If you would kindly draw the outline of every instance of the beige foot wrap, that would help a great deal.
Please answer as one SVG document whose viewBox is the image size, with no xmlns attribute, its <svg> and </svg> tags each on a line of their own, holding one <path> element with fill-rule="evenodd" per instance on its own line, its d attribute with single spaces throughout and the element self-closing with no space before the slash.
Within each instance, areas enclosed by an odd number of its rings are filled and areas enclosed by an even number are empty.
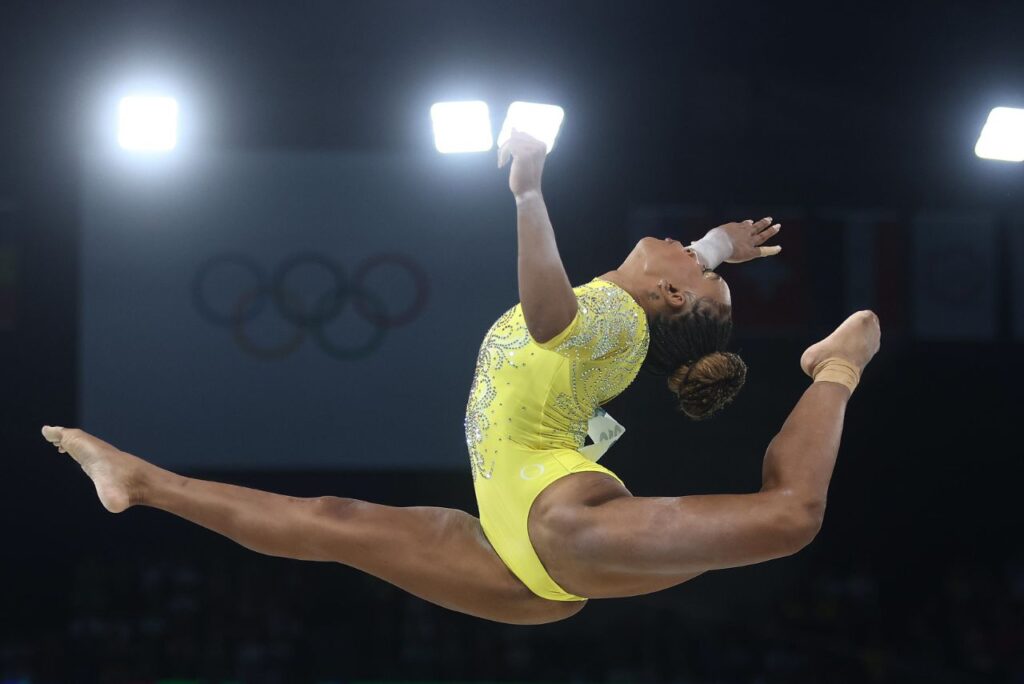
<svg viewBox="0 0 1024 684">
<path fill-rule="evenodd" d="M 858 385 L 860 377 L 860 371 L 846 360 L 836 357 L 832 357 L 821 362 L 814 369 L 812 375 L 814 382 L 833 382 L 846 386 L 852 393 Z"/>
</svg>

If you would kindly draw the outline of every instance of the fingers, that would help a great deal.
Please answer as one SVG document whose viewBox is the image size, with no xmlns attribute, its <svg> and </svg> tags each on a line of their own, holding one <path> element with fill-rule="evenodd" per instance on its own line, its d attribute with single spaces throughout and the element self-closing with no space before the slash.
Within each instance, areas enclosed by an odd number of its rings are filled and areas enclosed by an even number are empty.
<svg viewBox="0 0 1024 684">
<path fill-rule="evenodd" d="M 514 127 L 510 129 L 510 139 L 515 139 L 518 141 L 525 141 L 537 144 L 544 144 L 542 141 L 526 132 L 518 130 Z"/>
<path fill-rule="evenodd" d="M 498 149 L 498 167 L 500 168 L 507 164 L 511 158 L 521 153 L 526 153 L 533 152 L 539 154 L 543 151 L 545 155 L 547 151 L 547 145 L 542 141 L 534 137 L 515 128 L 512 128 L 509 139 Z"/>
<path fill-rule="evenodd" d="M 775 224 L 770 227 L 756 234 L 755 237 L 760 245 L 775 236 L 781 231 L 781 224 Z"/>
<path fill-rule="evenodd" d="M 42 431 L 44 438 L 51 443 L 58 444 L 61 440 L 63 431 L 63 427 L 43 426 Z"/>
<path fill-rule="evenodd" d="M 58 448 L 58 453 L 66 453 L 66 450 L 62 447 L 62 442 L 64 434 L 64 427 L 43 426 L 42 433 L 45 439 Z"/>
<path fill-rule="evenodd" d="M 764 257 L 778 255 L 781 251 L 781 246 L 764 246 L 763 243 L 777 235 L 781 229 L 781 224 L 772 224 L 755 233 L 755 238 L 758 245 L 759 257 Z M 754 224 L 755 227 L 762 224 L 771 222 L 771 217 L 767 217 Z"/>
<path fill-rule="evenodd" d="M 498 168 L 503 167 L 511 158 L 513 153 L 512 149 L 513 141 L 519 139 L 520 135 L 518 130 L 512 127 L 509 139 L 498 149 Z"/>
<path fill-rule="evenodd" d="M 512 150 L 513 140 L 518 138 L 518 131 L 513 127 L 510 137 L 498 150 L 498 168 L 503 167 L 512 158 Z"/>
<path fill-rule="evenodd" d="M 750 219 L 745 220 L 739 223 L 750 228 L 755 235 L 762 232 L 772 226 L 772 217 L 769 216 L 761 219 L 756 222 Z"/>
</svg>

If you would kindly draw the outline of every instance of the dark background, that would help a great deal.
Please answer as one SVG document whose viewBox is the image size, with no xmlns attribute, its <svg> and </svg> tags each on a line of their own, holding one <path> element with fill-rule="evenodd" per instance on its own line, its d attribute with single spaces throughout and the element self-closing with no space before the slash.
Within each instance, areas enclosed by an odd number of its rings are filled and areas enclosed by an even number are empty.
<svg viewBox="0 0 1024 684">
<path fill-rule="evenodd" d="M 992 106 L 1024 106 L 1024 4 L 1009 2 L 770 5 L 762 3 L 377 2 L 373 3 L 7 2 L 0 6 L 0 241 L 16 258 L 14 313 L 0 332 L 0 512 L 4 535 L 0 580 L 0 677 L 4 681 L 550 681 L 611 682 L 1024 681 L 1024 556 L 1021 552 L 1019 410 L 1020 349 L 1012 324 L 1024 303 L 1011 295 L 1014 232 L 1024 211 L 1024 166 L 976 159 L 976 136 Z M 735 284 L 736 342 L 752 370 L 748 386 L 732 408 L 710 424 L 690 425 L 673 415 L 656 383 L 645 378 L 610 410 L 630 431 L 606 458 L 638 496 L 755 490 L 763 450 L 806 384 L 794 365 L 802 348 L 849 313 L 841 283 L 844 243 L 812 228 L 833 207 L 884 209 L 894 215 L 882 240 L 898 255 L 878 263 L 886 278 L 872 305 L 883 313 L 883 347 L 852 402 L 823 532 L 801 555 L 764 565 L 715 573 L 654 596 L 592 603 L 568 622 L 529 628 L 490 624 L 444 611 L 349 569 L 260 557 L 160 512 L 142 508 L 115 519 L 101 509 L 83 475 L 38 437 L 42 423 L 75 425 L 80 153 L 112 146 L 117 87 L 136 72 L 161 74 L 181 98 L 201 103 L 180 132 L 193 145 L 229 150 L 260 149 L 427 152 L 432 146 L 427 111 L 433 101 L 459 99 L 554 101 L 567 109 L 567 123 L 545 171 L 545 192 L 570 276 L 577 284 L 613 266 L 630 245 L 629 218 L 638 206 L 700 205 L 715 223 L 799 208 L 805 254 L 799 274 L 809 313 L 807 328 L 773 336 L 743 326 L 745 289 Z M 914 331 L 912 219 L 921 212 L 987 212 L 998 226 L 994 310 L 996 330 L 971 341 L 925 339 Z M 397 505 L 432 504 L 475 510 L 468 469 L 463 472 L 189 473 L 299 495 L 335 494 Z"/>
</svg>

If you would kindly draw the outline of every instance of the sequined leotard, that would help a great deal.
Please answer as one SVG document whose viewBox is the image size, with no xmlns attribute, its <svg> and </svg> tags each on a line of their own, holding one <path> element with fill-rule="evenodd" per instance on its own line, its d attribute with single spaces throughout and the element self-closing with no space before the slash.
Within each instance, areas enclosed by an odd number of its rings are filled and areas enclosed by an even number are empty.
<svg viewBox="0 0 1024 684">
<path fill-rule="evenodd" d="M 487 538 L 509 569 L 536 594 L 547 599 L 569 601 L 584 599 L 563 590 L 547 573 L 528 539 L 527 520 L 532 502 L 542 490 L 556 480 L 575 472 L 598 471 L 621 480 L 608 469 L 586 458 L 578 450 L 584 445 L 588 422 L 598 406 L 612 399 L 634 380 L 647 353 L 649 338 L 645 312 L 626 290 L 608 281 L 597 279 L 575 288 L 579 311 L 568 327 L 557 336 L 541 344 L 532 339 L 527 329 L 520 304 L 505 312 L 488 331 L 480 348 L 465 419 L 465 430 L 481 524 Z"/>
</svg>

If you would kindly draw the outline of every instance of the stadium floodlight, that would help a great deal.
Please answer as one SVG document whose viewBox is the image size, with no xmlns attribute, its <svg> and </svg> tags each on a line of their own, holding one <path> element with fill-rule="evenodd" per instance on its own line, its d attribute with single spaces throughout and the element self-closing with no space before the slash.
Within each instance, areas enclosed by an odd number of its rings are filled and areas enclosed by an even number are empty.
<svg viewBox="0 0 1024 684">
<path fill-rule="evenodd" d="M 497 140 L 499 147 L 507 141 L 511 134 L 511 129 L 515 128 L 540 140 L 546 144 L 548 153 L 552 151 L 557 136 L 564 117 L 564 110 L 560 107 L 555 105 L 524 102 L 517 101 L 510 105 Z"/>
<path fill-rule="evenodd" d="M 483 101 L 436 102 L 430 110 L 434 133 L 435 147 L 440 153 L 459 153 L 488 151 L 494 146 L 488 106 Z"/>
<path fill-rule="evenodd" d="M 977 156 L 988 159 L 1017 162 L 1024 161 L 1024 109 L 1005 107 L 997 107 L 992 109 L 975 146 L 975 152 Z"/>
<path fill-rule="evenodd" d="M 119 143 L 123 149 L 137 151 L 169 151 L 175 147 L 177 140 L 178 103 L 171 97 L 129 96 L 121 99 L 119 109 Z"/>
</svg>

